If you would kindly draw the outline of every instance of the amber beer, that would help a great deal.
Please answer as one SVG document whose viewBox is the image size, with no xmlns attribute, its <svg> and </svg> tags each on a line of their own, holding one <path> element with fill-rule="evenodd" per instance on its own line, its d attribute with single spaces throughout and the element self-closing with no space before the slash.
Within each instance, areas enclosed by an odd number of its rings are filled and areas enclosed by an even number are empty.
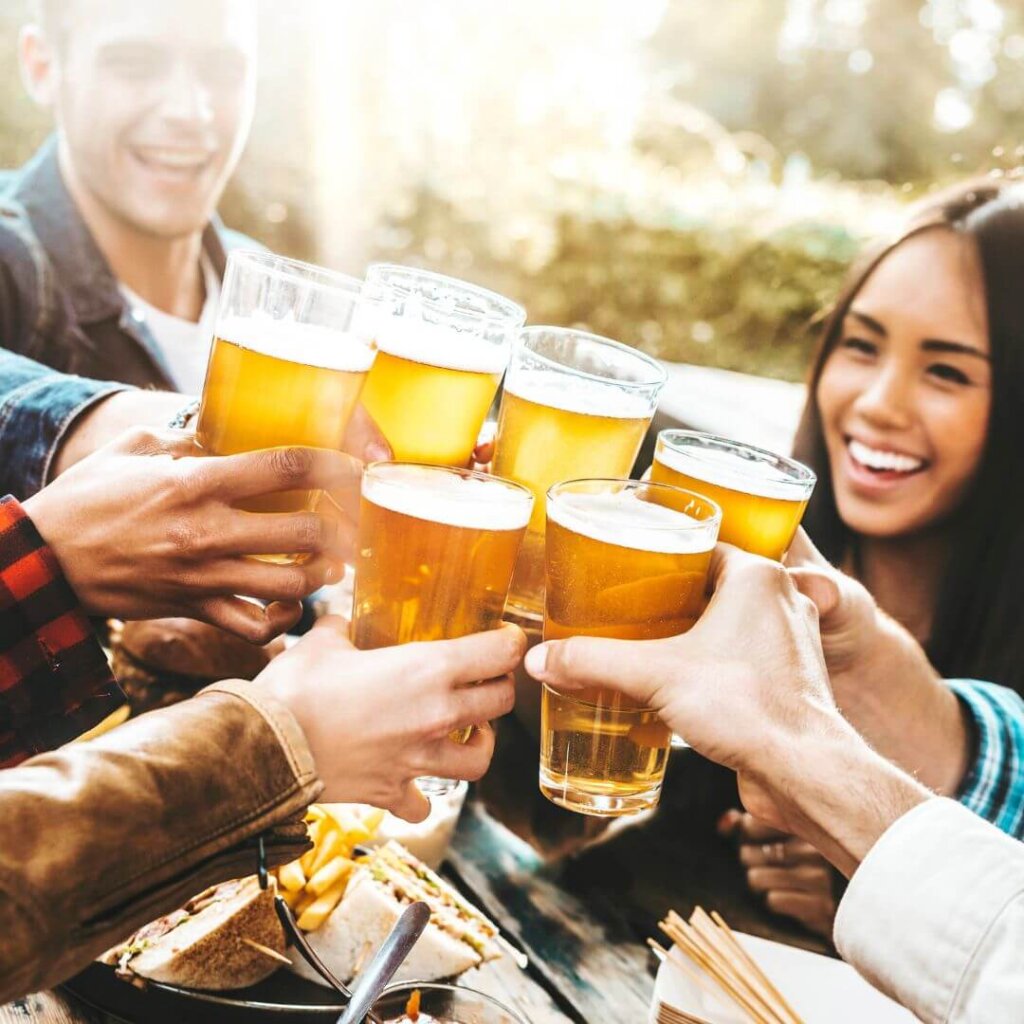
<svg viewBox="0 0 1024 1024">
<path fill-rule="evenodd" d="M 508 363 L 512 339 L 525 320 L 525 309 L 495 293 L 448 277 L 399 266 L 380 264 L 369 267 L 364 293 L 388 307 L 388 313 L 377 318 L 374 333 L 378 354 L 363 394 L 363 403 L 390 443 L 396 460 L 450 466 L 465 466 L 469 461 L 481 428 Z"/>
<path fill-rule="evenodd" d="M 544 496 L 552 485 L 570 479 L 585 477 L 625 477 L 630 473 L 666 378 L 665 370 L 654 360 L 629 347 L 601 337 L 563 328 L 533 327 L 524 329 L 514 347 L 500 408 L 493 472 L 529 487 L 537 499 L 510 591 L 510 609 L 523 616 L 538 618 L 543 614 L 545 517 Z"/>
<path fill-rule="evenodd" d="M 723 518 L 719 539 L 764 557 L 781 561 L 790 546 L 816 482 L 815 474 L 801 463 L 755 447 L 708 434 L 681 430 L 667 430 L 659 432 L 650 479 L 700 491 L 721 507 Z"/>
<path fill-rule="evenodd" d="M 361 303 L 361 282 L 305 264 L 263 253 L 234 251 L 229 258 L 197 424 L 197 442 L 206 453 L 224 455 L 289 445 L 339 449 L 374 355 L 369 338 L 356 334 L 353 322 Z M 315 507 L 317 492 L 301 491 L 269 495 L 248 501 L 243 507 L 256 512 L 291 512 Z"/>
<path fill-rule="evenodd" d="M 564 483 L 549 490 L 546 541 L 546 596 L 544 640 L 583 635 L 630 639 L 658 639 L 688 631 L 703 609 L 707 574 L 721 519 L 720 509 L 705 497 L 665 485 L 626 481 L 586 480 Z M 654 712 L 619 694 L 595 687 L 563 692 L 543 686 L 540 789 L 554 803 L 580 813 L 609 817 L 638 813 L 658 804 L 672 736 Z"/>
</svg>

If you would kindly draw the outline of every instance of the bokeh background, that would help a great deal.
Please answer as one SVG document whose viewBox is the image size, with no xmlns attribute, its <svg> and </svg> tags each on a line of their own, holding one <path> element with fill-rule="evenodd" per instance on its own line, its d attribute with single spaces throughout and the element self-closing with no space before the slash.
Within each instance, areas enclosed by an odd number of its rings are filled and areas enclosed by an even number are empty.
<svg viewBox="0 0 1024 1024">
<path fill-rule="evenodd" d="M 1024 161 L 1024 3 L 1018 0 L 524 0 L 510 5 L 491 0 L 306 0 L 254 0 L 262 25 L 260 93 L 252 140 L 222 208 L 226 220 L 278 250 L 359 274 L 369 260 L 382 258 L 418 264 L 491 285 L 526 304 L 532 322 L 581 324 L 669 359 L 794 380 L 803 377 L 812 336 L 808 326 L 866 237 L 892 228 L 906 202 L 969 173 L 1018 174 Z M 25 159 L 48 132 L 47 118 L 22 95 L 15 57 L 17 30 L 31 8 L 28 0 L 3 0 L 0 23 L 0 165 L 13 166 Z"/>
</svg>

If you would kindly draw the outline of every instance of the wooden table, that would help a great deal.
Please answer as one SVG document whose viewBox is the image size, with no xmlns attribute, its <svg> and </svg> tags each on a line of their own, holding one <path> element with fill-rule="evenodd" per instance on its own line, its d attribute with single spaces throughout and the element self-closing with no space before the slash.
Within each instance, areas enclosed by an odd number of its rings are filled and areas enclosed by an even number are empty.
<svg viewBox="0 0 1024 1024">
<path fill-rule="evenodd" d="M 607 1020 L 646 1021 L 655 965 L 643 938 L 658 935 L 657 922 L 670 907 L 687 916 L 695 904 L 719 910 L 736 929 L 825 952 L 826 944 L 782 919 L 769 916 L 747 889 L 733 846 L 715 836 L 714 821 L 734 801 L 732 777 L 687 751 L 673 752 L 661 808 L 646 819 L 607 824 L 563 811 L 546 801 L 537 790 L 537 744 L 520 721 L 511 716 L 500 723 L 494 764 L 467 806 L 449 856 L 448 873 L 501 927 L 510 940 L 530 956 L 530 968 L 522 972 L 507 958 L 463 976 L 463 981 L 518 1009 L 531 1024 L 583 1024 Z M 41 993 L 0 1008 L 0 1024 L 108 1024 L 110 1019 L 59 993 Z"/>
</svg>

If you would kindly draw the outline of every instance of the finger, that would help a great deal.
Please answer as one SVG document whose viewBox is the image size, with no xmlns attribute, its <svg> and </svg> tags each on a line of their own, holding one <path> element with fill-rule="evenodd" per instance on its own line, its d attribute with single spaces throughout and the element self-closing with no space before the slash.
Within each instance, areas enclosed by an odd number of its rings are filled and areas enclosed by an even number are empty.
<svg viewBox="0 0 1024 1024">
<path fill-rule="evenodd" d="M 338 555 L 343 559 L 353 561 L 356 549 L 360 511 L 361 477 L 343 488 L 322 492 L 315 508 L 316 512 L 333 520 L 336 525 Z"/>
<path fill-rule="evenodd" d="M 749 813 L 743 812 L 735 828 L 735 833 L 739 838 L 741 842 L 772 842 L 789 840 L 792 836 L 773 828 Z"/>
<path fill-rule="evenodd" d="M 528 673 L 539 681 L 559 688 L 574 689 L 590 685 L 599 685 L 616 690 L 648 706 L 663 677 L 652 664 L 664 641 L 645 641 L 619 640 L 591 637 L 572 637 L 566 640 L 548 641 L 533 648 L 526 654 L 525 667 Z"/>
<path fill-rule="evenodd" d="M 330 634 L 333 641 L 341 642 L 344 647 L 350 650 L 355 649 L 350 639 L 350 622 L 341 615 L 330 614 L 319 617 L 310 631 L 311 635 L 321 632 Z"/>
<path fill-rule="evenodd" d="M 468 741 L 464 744 L 457 743 L 448 738 L 438 741 L 429 747 L 423 766 L 423 773 L 439 777 L 472 781 L 476 781 L 483 777 L 490 765 L 494 749 L 495 740 L 493 731 L 489 725 L 484 724 L 477 727 Z"/>
<path fill-rule="evenodd" d="M 254 644 L 263 645 L 286 631 L 298 621 L 303 611 L 299 602 L 274 602 L 264 607 L 238 597 L 217 597 L 206 599 L 197 603 L 189 609 L 189 614 L 193 617 L 223 629 Z"/>
<path fill-rule="evenodd" d="M 743 812 L 737 809 L 730 809 L 723 813 L 716 823 L 716 829 L 719 835 L 726 837 L 734 835 L 743 818 Z"/>
<path fill-rule="evenodd" d="M 422 644 L 409 645 L 409 655 L 415 659 L 428 658 L 452 687 L 506 675 L 520 663 L 526 650 L 526 636 L 519 627 L 505 623 L 500 628 L 452 640 L 434 641 Z"/>
<path fill-rule="evenodd" d="M 205 566 L 196 574 L 194 587 L 204 593 L 215 595 L 240 595 L 265 601 L 298 601 L 324 586 L 338 581 L 341 571 L 337 562 L 326 557 L 318 557 L 300 565 L 283 565 L 243 558 L 215 562 Z"/>
<path fill-rule="evenodd" d="M 457 690 L 451 696 L 451 707 L 450 716 L 444 724 L 446 733 L 463 729 L 481 723 L 492 721 L 502 717 L 513 709 L 515 701 L 515 686 L 511 675 L 507 674 L 501 677 Z"/>
<path fill-rule="evenodd" d="M 493 459 L 495 446 L 493 441 L 486 441 L 478 444 L 474 449 L 472 459 L 474 463 L 482 465 L 489 465 Z"/>
<path fill-rule="evenodd" d="M 841 600 L 841 592 L 834 577 L 818 569 L 806 568 L 790 569 L 790 575 L 800 592 L 811 600 L 817 608 L 819 617 L 823 620 L 839 608 Z"/>
<path fill-rule="evenodd" d="M 229 504 L 251 497 L 292 490 L 342 490 L 362 474 L 362 463 L 344 453 L 327 449 L 287 446 L 239 454 L 198 459 L 188 465 L 188 472 L 195 477 L 200 490 Z"/>
<path fill-rule="evenodd" d="M 747 870 L 748 885 L 754 892 L 767 892 L 775 890 L 789 890 L 827 895 L 831 894 L 832 880 L 830 870 L 823 864 L 815 865 L 798 865 L 790 867 L 753 867 Z"/>
<path fill-rule="evenodd" d="M 421 822 L 429 816 L 431 808 L 429 800 L 424 796 L 413 782 L 409 782 L 404 788 L 401 794 L 387 809 L 396 816 L 410 822 L 415 823 Z"/>
<path fill-rule="evenodd" d="M 230 508 L 218 520 L 215 536 L 214 553 L 226 556 L 275 553 L 306 554 L 336 553 L 339 547 L 340 516 L 314 512 L 276 513 L 253 513 Z"/>
<path fill-rule="evenodd" d="M 830 564 L 818 550 L 809 537 L 804 528 L 799 527 L 784 561 L 787 567 L 792 568 L 802 567 L 813 568 L 831 568 Z"/>
<path fill-rule="evenodd" d="M 794 918 L 812 930 L 827 937 L 831 936 L 835 916 L 836 906 L 834 898 L 788 890 L 780 890 L 767 893 L 766 905 L 772 912 Z"/>
<path fill-rule="evenodd" d="M 392 461 L 393 452 L 384 435 L 360 401 L 356 407 L 345 435 L 343 450 L 366 463 L 381 461 Z"/>
<path fill-rule="evenodd" d="M 772 866 L 789 866 L 801 864 L 820 863 L 823 859 L 821 854 L 811 845 L 801 840 L 791 839 L 792 840 L 763 843 L 743 843 L 739 849 L 740 863 L 747 867 Z"/>
<path fill-rule="evenodd" d="M 112 442 L 110 447 L 133 455 L 146 456 L 157 456 L 166 455 L 176 458 L 200 455 L 195 442 L 195 434 L 191 431 L 166 429 L 160 430 L 143 427 L 137 427 L 123 433 Z"/>
</svg>

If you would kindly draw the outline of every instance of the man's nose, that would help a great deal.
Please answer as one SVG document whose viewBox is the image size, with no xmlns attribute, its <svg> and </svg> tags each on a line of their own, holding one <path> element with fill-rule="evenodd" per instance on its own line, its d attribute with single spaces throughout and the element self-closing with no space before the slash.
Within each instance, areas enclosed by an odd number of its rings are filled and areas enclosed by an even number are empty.
<svg viewBox="0 0 1024 1024">
<path fill-rule="evenodd" d="M 161 113 L 166 119 L 186 124 L 208 124 L 213 118 L 213 106 L 209 88 L 204 83 L 197 69 L 188 61 L 180 60 L 175 63 L 172 73 L 168 76 L 161 102 Z"/>
</svg>

